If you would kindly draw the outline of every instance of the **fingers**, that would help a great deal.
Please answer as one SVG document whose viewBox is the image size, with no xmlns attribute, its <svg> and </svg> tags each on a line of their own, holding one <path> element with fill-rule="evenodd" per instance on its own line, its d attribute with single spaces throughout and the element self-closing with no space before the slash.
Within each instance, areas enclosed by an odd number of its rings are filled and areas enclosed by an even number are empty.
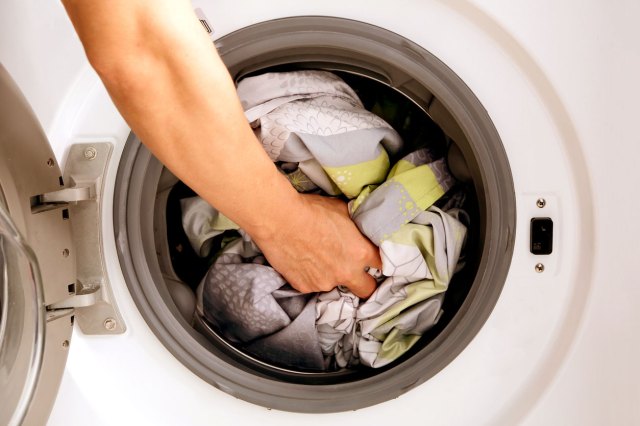
<svg viewBox="0 0 640 426">
<path fill-rule="evenodd" d="M 374 268 L 381 270 L 382 264 L 378 248 L 358 230 L 350 219 L 347 204 L 337 199 L 329 199 L 330 206 L 338 212 L 342 216 L 348 219 L 350 233 L 343 234 L 347 246 L 351 247 L 353 257 L 349 256 L 344 260 L 349 264 L 347 268 L 353 271 L 351 275 L 344 285 L 352 291 L 357 296 L 361 298 L 368 298 L 375 290 L 377 286 L 377 282 L 371 275 L 366 272 L 367 267 Z"/>
<path fill-rule="evenodd" d="M 380 255 L 380 249 L 368 240 L 366 240 L 369 245 L 369 248 L 366 259 L 366 266 L 378 269 L 378 270 L 382 270 L 382 263 Z"/>
<path fill-rule="evenodd" d="M 336 199 L 306 194 L 297 215 L 278 233 L 265 240 L 255 240 L 270 264 L 285 277 L 291 286 L 302 292 L 329 291 L 338 285 L 342 285 L 350 289 L 357 297 L 368 298 L 374 291 L 377 284 L 375 279 L 365 271 L 367 267 L 381 269 L 382 265 L 378 248 L 362 234 L 351 220 L 346 202 Z"/>
<path fill-rule="evenodd" d="M 355 265 L 358 272 L 354 274 L 354 278 L 346 285 L 355 295 L 361 298 L 367 298 L 375 291 L 377 284 L 376 280 L 370 274 L 366 272 L 367 267 L 382 270 L 382 264 L 378 248 L 365 238 L 367 245 L 366 254 L 364 258 L 363 265 Z"/>
</svg>

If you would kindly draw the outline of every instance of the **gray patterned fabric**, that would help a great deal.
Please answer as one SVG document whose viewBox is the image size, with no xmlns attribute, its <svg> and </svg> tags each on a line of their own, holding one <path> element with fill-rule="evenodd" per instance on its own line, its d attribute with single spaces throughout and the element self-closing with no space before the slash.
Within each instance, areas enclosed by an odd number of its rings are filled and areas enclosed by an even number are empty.
<svg viewBox="0 0 640 426">
<path fill-rule="evenodd" d="M 367 301 L 361 301 L 346 289 L 339 287 L 330 292 L 313 295 L 303 295 L 292 289 L 276 271 L 269 267 L 250 237 L 240 230 L 241 237 L 224 247 L 201 284 L 198 311 L 228 339 L 259 359 L 282 366 L 305 370 L 323 370 L 360 364 L 375 367 L 386 365 L 405 353 L 439 319 L 444 292 L 457 266 L 466 233 L 464 212 L 455 209 L 445 212 L 432 205 L 454 184 L 443 159 L 432 159 L 427 148 L 408 154 L 391 168 L 390 160 L 403 147 L 399 135 L 380 118 L 365 110 L 354 92 L 334 74 L 315 71 L 272 73 L 244 79 L 238 87 L 238 93 L 258 139 L 295 188 L 302 192 L 318 192 L 349 197 L 352 218 L 361 231 L 380 247 L 383 266 L 381 285 Z M 197 253 L 208 253 L 210 238 L 236 226 L 201 200 L 195 198 L 183 200 L 183 226 Z"/>
<path fill-rule="evenodd" d="M 384 138 L 383 142 L 387 151 L 394 153 L 401 147 L 401 138 L 384 120 L 364 109 L 355 92 L 337 76 L 328 72 L 314 71 L 296 71 L 298 72 L 272 73 L 244 79 L 238 85 L 237 92 L 245 111 L 245 115 L 255 130 L 256 135 L 273 161 L 289 161 L 302 162 L 313 159 L 328 148 L 349 149 L 352 155 L 360 155 L 359 149 L 371 144 L 358 142 L 357 133 L 351 135 L 346 145 L 339 140 L 329 146 L 317 145 L 318 151 L 312 154 L 308 151 L 308 147 L 301 143 L 300 136 L 332 136 L 349 132 L 371 129 L 375 129 Z M 337 159 L 329 153 L 329 161 Z M 357 143 L 357 149 L 348 148 Z M 338 164 L 325 163 L 333 166 Z"/>
<path fill-rule="evenodd" d="M 460 266 L 458 262 L 467 229 L 458 218 L 467 221 L 466 213 L 458 209 L 446 213 L 433 206 L 415 216 L 411 223 L 401 229 L 398 233 L 408 235 L 413 244 L 404 245 L 388 240 L 382 242 L 380 249 L 383 266 L 382 274 L 386 277 L 369 299 L 359 305 L 350 301 L 346 303 L 358 307 L 353 312 L 348 309 L 339 309 L 341 302 L 336 301 L 335 292 L 318 295 L 318 326 L 323 353 L 335 355 L 336 365 L 343 367 L 359 363 L 373 367 L 381 367 L 398 358 L 417 342 L 418 338 L 438 321 L 445 292 L 451 278 Z M 356 297 L 342 291 L 341 299 Z"/>
<path fill-rule="evenodd" d="M 227 339 L 233 342 L 246 345 L 245 350 L 261 359 L 305 369 L 324 369 L 325 361 L 319 346 L 319 341 L 315 327 L 316 305 L 315 296 L 301 294 L 288 286 L 280 274 L 270 267 L 265 265 L 265 260 L 256 246 L 244 232 L 240 231 L 242 236 L 228 245 L 210 270 L 204 281 L 201 302 L 203 308 L 201 312 L 208 321 L 222 331 Z"/>
</svg>

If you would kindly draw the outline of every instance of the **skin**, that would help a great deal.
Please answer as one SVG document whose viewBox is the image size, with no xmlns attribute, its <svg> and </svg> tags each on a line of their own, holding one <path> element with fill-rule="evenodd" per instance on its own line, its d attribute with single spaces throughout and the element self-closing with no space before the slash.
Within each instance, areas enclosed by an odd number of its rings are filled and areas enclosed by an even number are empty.
<svg viewBox="0 0 640 426">
<path fill-rule="evenodd" d="M 327 291 L 338 285 L 345 285 L 360 297 L 367 297 L 375 290 L 375 280 L 363 270 L 367 266 L 381 268 L 378 249 L 361 234 L 350 219 L 345 202 L 327 197 L 299 194 L 277 170 L 255 137 L 245 117 L 230 76 L 209 38 L 196 17 L 188 0 L 62 0 L 90 62 L 100 77 L 119 111 L 132 129 L 160 161 L 204 199 L 248 232 L 261 249 L 269 262 L 295 288 L 303 292 Z"/>
</svg>

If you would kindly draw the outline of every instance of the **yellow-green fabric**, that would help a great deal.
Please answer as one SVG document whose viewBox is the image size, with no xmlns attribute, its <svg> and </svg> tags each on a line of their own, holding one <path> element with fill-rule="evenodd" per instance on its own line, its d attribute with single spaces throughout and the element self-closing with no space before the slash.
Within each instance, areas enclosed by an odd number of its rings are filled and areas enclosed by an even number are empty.
<svg viewBox="0 0 640 426">
<path fill-rule="evenodd" d="M 373 184 L 377 184 L 384 181 L 390 164 L 388 155 L 385 151 L 381 151 L 375 159 L 347 166 L 337 167 L 324 166 L 323 168 L 342 193 L 348 198 L 354 198 L 360 195 L 363 189 Z"/>
</svg>

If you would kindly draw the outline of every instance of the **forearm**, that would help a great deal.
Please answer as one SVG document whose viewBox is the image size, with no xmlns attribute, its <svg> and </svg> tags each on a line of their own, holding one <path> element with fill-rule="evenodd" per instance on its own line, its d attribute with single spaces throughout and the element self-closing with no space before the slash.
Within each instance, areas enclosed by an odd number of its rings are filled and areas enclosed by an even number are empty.
<svg viewBox="0 0 640 426">
<path fill-rule="evenodd" d="M 214 47 L 192 12 L 190 2 L 182 0 L 157 0 L 153 2 L 128 0 L 63 0 L 92 63 L 100 75 L 117 107 L 130 126 L 157 158 L 200 195 L 252 234 L 267 234 L 279 228 L 278 221 L 287 222 L 293 206 L 302 201 L 285 178 L 280 175 L 258 142 L 245 119 L 232 82 Z"/>
</svg>

